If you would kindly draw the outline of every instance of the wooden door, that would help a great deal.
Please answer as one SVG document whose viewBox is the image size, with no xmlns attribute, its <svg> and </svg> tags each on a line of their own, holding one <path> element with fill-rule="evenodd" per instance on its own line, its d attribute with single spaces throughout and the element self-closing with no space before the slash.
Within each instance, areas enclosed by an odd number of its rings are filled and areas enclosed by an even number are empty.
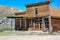
<svg viewBox="0 0 60 40">
<path fill-rule="evenodd" d="M 15 20 L 15 30 L 20 30 L 20 20 L 21 19 L 17 18 Z"/>
<path fill-rule="evenodd" d="M 22 31 L 25 30 L 25 20 L 23 18 L 21 21 L 21 28 L 20 28 Z"/>
<path fill-rule="evenodd" d="M 35 30 L 41 30 L 41 24 L 39 23 L 35 23 Z"/>
</svg>

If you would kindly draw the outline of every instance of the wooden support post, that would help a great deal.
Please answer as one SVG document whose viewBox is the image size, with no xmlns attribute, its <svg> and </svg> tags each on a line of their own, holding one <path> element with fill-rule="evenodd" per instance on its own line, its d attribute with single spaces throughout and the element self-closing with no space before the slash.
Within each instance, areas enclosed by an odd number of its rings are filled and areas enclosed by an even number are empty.
<svg viewBox="0 0 60 40">
<path fill-rule="evenodd" d="M 15 31 L 16 29 L 16 17 L 15 19 Z"/>
<path fill-rule="evenodd" d="M 33 25 L 34 23 L 34 31 L 35 29 L 36 24 L 35 23 L 35 19 Z"/>
<path fill-rule="evenodd" d="M 20 29 L 21 27 L 21 17 L 20 19 Z"/>
<path fill-rule="evenodd" d="M 25 30 L 26 28 L 26 18 L 25 20 Z"/>
<path fill-rule="evenodd" d="M 7 19 L 8 19 L 7 17 L 5 22 L 6 26 L 6 29 L 8 27 L 7 24 Z"/>
<path fill-rule="evenodd" d="M 38 23 L 39 27 L 39 31 L 40 29 L 40 23 Z M 40 20 L 39 18 L 38 20 Z"/>
<path fill-rule="evenodd" d="M 45 23 L 43 18 L 42 17 L 42 22 L 43 26 L 42 24 L 43 30 L 44 32 L 45 30 Z"/>
<path fill-rule="evenodd" d="M 8 25 L 8 18 L 6 18 L 6 22 L 5 22 L 7 30 L 8 30 L 9 26 Z"/>
<path fill-rule="evenodd" d="M 51 20 L 51 16 L 49 16 L 49 32 L 52 32 Z"/>
<path fill-rule="evenodd" d="M 5 22 L 6 26 L 7 28 L 7 17 Z"/>
<path fill-rule="evenodd" d="M 40 22 L 39 24 L 39 31 L 40 29 Z"/>
<path fill-rule="evenodd" d="M 39 24 L 39 31 L 40 29 L 40 22 Z M 38 20 L 40 20 L 39 18 Z"/>
<path fill-rule="evenodd" d="M 33 23 L 34 27 L 34 31 L 35 29 L 35 23 Z"/>
<path fill-rule="evenodd" d="M 31 26 L 32 24 L 32 18 L 31 20 Z"/>
<path fill-rule="evenodd" d="M 53 29 L 51 23 L 51 16 L 50 9 L 48 10 L 49 16 L 48 15 L 49 19 L 49 32 L 52 32 Z M 50 5 L 49 4 L 49 6 L 50 6 Z"/>
</svg>

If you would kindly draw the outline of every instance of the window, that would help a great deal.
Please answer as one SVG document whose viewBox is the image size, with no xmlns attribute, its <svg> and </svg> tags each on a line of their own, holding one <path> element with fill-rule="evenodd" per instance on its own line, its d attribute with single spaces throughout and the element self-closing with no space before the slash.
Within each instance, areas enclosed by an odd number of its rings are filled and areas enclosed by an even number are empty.
<svg viewBox="0 0 60 40">
<path fill-rule="evenodd" d="M 35 18 L 35 22 L 38 22 L 39 21 L 38 18 Z"/>
<path fill-rule="evenodd" d="M 43 19 L 46 21 L 44 22 L 49 22 L 49 19 L 47 18 Z"/>
<path fill-rule="evenodd" d="M 39 22 L 42 23 L 42 18 L 41 19 L 40 17 Z"/>
<path fill-rule="evenodd" d="M 35 22 L 40 22 L 41 23 L 42 22 L 42 18 L 35 18 L 35 20 L 34 18 Z"/>
<path fill-rule="evenodd" d="M 36 16 L 38 13 L 38 9 L 36 7 L 35 12 Z"/>
<path fill-rule="evenodd" d="M 49 19 L 48 18 L 44 18 L 45 24 L 45 28 L 49 28 Z"/>
<path fill-rule="evenodd" d="M 45 22 L 45 28 L 49 28 L 49 22 Z"/>
</svg>

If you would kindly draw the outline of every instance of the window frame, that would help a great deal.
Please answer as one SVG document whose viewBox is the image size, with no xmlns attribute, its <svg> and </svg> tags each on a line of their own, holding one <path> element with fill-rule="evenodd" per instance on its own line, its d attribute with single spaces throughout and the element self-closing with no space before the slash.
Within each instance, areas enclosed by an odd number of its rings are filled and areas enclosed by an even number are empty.
<svg viewBox="0 0 60 40">
<path fill-rule="evenodd" d="M 35 15 L 38 15 L 38 10 L 39 9 L 35 8 Z"/>
</svg>

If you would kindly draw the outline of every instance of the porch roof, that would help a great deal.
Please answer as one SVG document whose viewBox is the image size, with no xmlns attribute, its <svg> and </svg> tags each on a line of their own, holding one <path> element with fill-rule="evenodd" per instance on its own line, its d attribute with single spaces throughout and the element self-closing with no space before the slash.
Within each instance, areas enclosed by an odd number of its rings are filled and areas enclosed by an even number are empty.
<svg viewBox="0 0 60 40">
<path fill-rule="evenodd" d="M 38 17 L 36 18 L 42 17 L 46 17 L 46 15 L 44 16 L 40 16 L 36 15 L 38 16 L 7 16 L 7 18 L 35 18 Z M 48 15 L 47 14 L 47 16 L 48 16 Z"/>
</svg>

